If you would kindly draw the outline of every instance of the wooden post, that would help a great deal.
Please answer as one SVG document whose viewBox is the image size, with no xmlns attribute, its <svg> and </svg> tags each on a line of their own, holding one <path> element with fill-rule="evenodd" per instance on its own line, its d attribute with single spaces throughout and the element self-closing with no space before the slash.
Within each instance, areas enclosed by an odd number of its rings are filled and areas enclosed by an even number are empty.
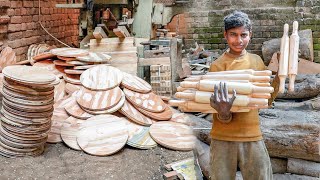
<svg viewBox="0 0 320 180">
<path fill-rule="evenodd" d="M 176 91 L 176 86 L 174 85 L 176 81 L 177 82 L 180 81 L 180 77 L 179 75 L 182 71 L 182 41 L 177 39 L 178 38 L 173 38 L 170 43 L 170 55 L 171 73 L 171 81 L 172 93 L 174 94 Z"/>
</svg>

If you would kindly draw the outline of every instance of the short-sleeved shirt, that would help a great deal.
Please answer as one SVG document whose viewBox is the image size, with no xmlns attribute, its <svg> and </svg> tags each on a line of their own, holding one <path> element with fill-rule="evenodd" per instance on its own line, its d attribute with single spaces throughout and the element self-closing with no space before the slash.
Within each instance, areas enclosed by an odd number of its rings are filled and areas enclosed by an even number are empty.
<svg viewBox="0 0 320 180">
<path fill-rule="evenodd" d="M 233 141 L 247 142 L 252 141 L 257 141 L 262 139 L 262 134 L 260 128 L 259 117 L 258 110 L 251 110 L 248 112 L 236 113 L 232 113 L 232 120 L 228 123 L 224 123 L 220 122 L 217 118 L 217 114 L 212 115 L 214 119 L 213 126 L 211 132 L 211 137 L 216 140 Z M 249 69 L 258 70 L 265 70 L 266 68 L 260 56 L 253 54 L 244 51 L 240 56 L 236 56 L 231 54 L 227 51 L 211 64 L 209 71 L 211 72 L 233 70 Z"/>
</svg>

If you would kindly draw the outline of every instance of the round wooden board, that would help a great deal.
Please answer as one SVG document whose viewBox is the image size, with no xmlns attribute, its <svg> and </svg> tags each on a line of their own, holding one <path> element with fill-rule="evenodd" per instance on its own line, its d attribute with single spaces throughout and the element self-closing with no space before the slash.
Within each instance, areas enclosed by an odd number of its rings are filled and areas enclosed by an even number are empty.
<svg viewBox="0 0 320 180">
<path fill-rule="evenodd" d="M 77 135 L 77 140 L 78 144 L 82 150 L 91 155 L 104 156 L 110 155 L 115 153 L 122 149 L 126 143 L 128 138 L 128 132 L 126 122 L 122 119 L 112 115 L 100 115 L 94 117 L 94 120 L 89 123 L 85 123 L 90 120 L 90 118 L 84 123 L 81 124 L 81 128 Z"/>
<path fill-rule="evenodd" d="M 167 106 L 163 112 L 158 113 L 147 111 L 141 108 L 137 107 L 138 112 L 139 111 L 146 116 L 151 118 L 155 120 L 162 121 L 170 120 L 172 116 L 172 111 L 169 106 L 165 105 Z"/>
<path fill-rule="evenodd" d="M 54 60 L 53 63 L 58 66 L 68 67 L 72 67 L 76 65 L 74 65 L 61 60 Z"/>
<path fill-rule="evenodd" d="M 133 91 L 141 93 L 149 93 L 152 89 L 151 85 L 142 79 L 136 76 L 130 75 L 132 74 L 124 73 L 123 71 L 124 77 L 121 83 L 122 86 Z"/>
<path fill-rule="evenodd" d="M 117 86 L 121 83 L 123 77 L 122 72 L 118 69 L 110 66 L 104 65 L 100 65 L 95 67 L 88 69 L 81 74 L 80 78 L 81 84 L 85 87 L 89 89 L 96 90 L 106 90 L 111 89 Z"/>
<path fill-rule="evenodd" d="M 87 50 L 75 48 L 54 48 L 56 49 L 51 49 L 50 53 L 57 55 L 57 56 L 70 57 L 75 57 L 88 55 L 90 53 Z"/>
<path fill-rule="evenodd" d="M 190 126 L 192 126 L 193 125 L 191 120 L 189 119 L 191 118 L 184 113 L 174 112 L 171 119 L 170 120 L 170 121 L 179 123 L 184 124 Z"/>
<path fill-rule="evenodd" d="M 72 61 L 77 59 L 74 57 L 69 57 L 57 56 L 58 59 L 65 61 Z"/>
<path fill-rule="evenodd" d="M 121 96 L 122 92 L 120 88 L 118 87 L 105 91 L 92 91 L 83 87 L 82 87 L 77 98 L 78 103 L 82 108 L 87 109 L 91 111 L 100 111 L 104 110 L 109 109 L 119 103 Z"/>
<path fill-rule="evenodd" d="M 76 97 L 70 96 L 72 97 L 68 97 L 71 98 L 71 99 L 67 105 L 66 103 L 65 109 L 68 114 L 73 117 L 76 118 L 80 119 L 85 120 L 91 117 L 93 117 L 93 115 L 88 113 L 82 109 L 81 108 L 78 104 L 76 100 Z"/>
<path fill-rule="evenodd" d="M 51 72 L 60 78 L 62 78 L 64 73 L 64 69 L 66 69 L 62 66 L 56 66 L 53 62 L 52 60 L 42 60 L 44 61 L 37 62 L 32 66 L 44 68 L 49 71 Z"/>
<path fill-rule="evenodd" d="M 81 124 L 85 121 L 72 117 L 70 117 L 64 121 L 61 128 L 61 137 L 64 143 L 69 147 L 75 150 L 81 150 L 77 142 L 77 134 L 80 129 L 80 124 Z"/>
<path fill-rule="evenodd" d="M 77 85 L 69 83 L 66 83 L 65 88 L 66 93 L 69 94 L 73 94 L 75 92 L 80 90 L 82 86 L 81 85 Z"/>
<path fill-rule="evenodd" d="M 86 62 L 110 62 L 111 56 L 106 53 L 100 52 L 89 52 L 89 54 L 85 56 L 77 57 L 78 60 Z"/>
<path fill-rule="evenodd" d="M 24 104 L 28 104 L 29 103 L 23 101 L 39 101 L 41 106 L 41 104 L 47 104 L 52 101 L 53 101 L 54 95 L 53 93 L 46 95 L 31 95 L 18 92 L 13 91 L 5 86 L 0 91 L 4 97 L 6 97 L 11 100 L 11 98 L 15 100 L 21 101 L 23 105 Z"/>
<path fill-rule="evenodd" d="M 90 63 L 83 62 L 75 60 L 73 61 L 68 61 L 69 64 L 72 64 L 76 66 L 74 67 L 81 66 L 86 66 L 92 64 Z"/>
<path fill-rule="evenodd" d="M 127 99 L 135 106 L 151 112 L 160 113 L 158 112 L 163 112 L 167 106 L 166 105 L 160 97 L 152 92 L 145 94 L 143 94 L 129 90 L 125 88 L 123 90 Z"/>
<path fill-rule="evenodd" d="M 86 70 L 97 66 L 99 65 L 78 65 L 80 66 L 76 66 L 72 69 L 79 70 Z"/>
<path fill-rule="evenodd" d="M 51 59 L 56 57 L 57 56 L 49 52 L 43 52 L 43 53 L 35 55 L 33 58 L 34 61 L 39 61 L 47 59 Z"/>
<path fill-rule="evenodd" d="M 15 80 L 19 82 L 34 84 L 49 84 L 54 81 L 56 80 L 56 76 L 49 71 L 42 68 L 30 66 L 26 66 L 12 65 L 14 66 L 9 66 L 3 69 L 2 72 L 3 73 L 5 77 Z"/>
<path fill-rule="evenodd" d="M 149 133 L 149 128 L 151 127 L 142 126 L 130 121 L 127 122 L 127 123 L 129 135 L 128 139 L 127 144 L 133 147 L 135 147 L 141 149 L 149 149 L 154 147 L 158 145 L 157 144 L 151 137 Z"/>
<path fill-rule="evenodd" d="M 54 93 L 54 87 L 52 86 L 48 87 L 47 85 L 26 85 L 18 82 L 14 80 L 9 79 L 5 77 L 3 83 L 4 86 L 11 91 L 13 91 L 22 94 L 45 96 L 46 95 L 50 95 Z"/>
<path fill-rule="evenodd" d="M 63 71 L 67 74 L 77 75 L 81 75 L 84 71 L 85 70 L 80 70 L 70 69 L 66 69 Z"/>
<path fill-rule="evenodd" d="M 63 75 L 64 80 L 69 83 L 76 85 L 82 85 L 80 81 L 80 76 L 78 75 L 74 75 L 67 74 Z"/>
<path fill-rule="evenodd" d="M 183 124 L 167 121 L 162 121 L 164 122 L 158 122 L 151 125 L 150 130 L 150 134 L 153 139 L 159 144 L 170 149 L 177 150 L 185 151 L 189 151 L 193 149 L 196 138 L 193 133 L 192 129 L 188 126 Z"/>
<path fill-rule="evenodd" d="M 138 110 L 127 101 L 125 101 L 123 107 L 118 111 L 127 117 L 131 120 L 138 124 L 145 126 L 150 126 L 152 124 L 152 120 L 149 118 L 140 113 Z"/>
</svg>

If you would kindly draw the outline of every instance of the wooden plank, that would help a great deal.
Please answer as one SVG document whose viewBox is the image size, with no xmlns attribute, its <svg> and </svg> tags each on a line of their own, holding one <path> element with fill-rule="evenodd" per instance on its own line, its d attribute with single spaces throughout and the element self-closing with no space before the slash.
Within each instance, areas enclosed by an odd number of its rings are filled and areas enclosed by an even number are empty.
<svg viewBox="0 0 320 180">
<path fill-rule="evenodd" d="M 158 58 L 139 58 L 138 61 L 138 66 L 144 66 L 159 65 L 170 65 L 170 57 L 162 57 Z"/>
<path fill-rule="evenodd" d="M 83 3 L 76 3 L 72 4 L 56 4 L 55 7 L 57 8 L 61 8 L 76 9 L 82 9 L 86 8 L 86 5 Z"/>
<path fill-rule="evenodd" d="M 116 29 L 113 29 L 114 34 L 119 38 L 125 38 L 126 36 L 125 32 L 121 31 L 123 30 L 119 28 L 114 28 Z"/>
<path fill-rule="evenodd" d="M 93 34 L 93 36 L 97 39 L 108 38 L 107 34 L 106 33 L 102 28 L 103 27 L 95 27 Z"/>
</svg>

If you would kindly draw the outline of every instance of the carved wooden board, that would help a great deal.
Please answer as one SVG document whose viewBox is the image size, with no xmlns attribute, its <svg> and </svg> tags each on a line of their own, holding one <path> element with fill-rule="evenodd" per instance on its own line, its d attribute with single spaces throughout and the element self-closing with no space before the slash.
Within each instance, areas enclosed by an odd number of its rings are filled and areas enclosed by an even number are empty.
<svg viewBox="0 0 320 180">
<path fill-rule="evenodd" d="M 64 121 L 61 128 L 61 137 L 64 143 L 69 147 L 75 150 L 81 150 L 77 142 L 77 134 L 80 129 L 80 124 L 81 124 L 85 121 L 72 117 L 70 117 Z"/>
<path fill-rule="evenodd" d="M 54 54 L 58 56 L 69 57 L 73 57 L 84 56 L 88 54 L 89 52 L 87 50 L 75 48 L 55 48 L 57 49 L 53 49 L 50 51 L 53 55 Z"/>
<path fill-rule="evenodd" d="M 81 56 L 77 57 L 78 60 L 86 62 L 110 62 L 111 56 L 106 53 L 102 52 L 89 52 L 89 54 L 85 56 Z"/>
<path fill-rule="evenodd" d="M 48 60 L 42 60 L 44 61 L 37 62 L 32 66 L 44 68 L 51 72 L 60 78 L 62 78 L 64 73 L 64 69 L 66 69 L 62 66 L 57 66 L 52 62 L 54 61 Z"/>
<path fill-rule="evenodd" d="M 106 90 L 111 89 L 117 86 L 121 83 L 123 76 L 121 71 L 116 68 L 109 66 L 104 65 L 101 65 L 94 67 L 86 70 L 86 71 L 81 74 L 80 80 L 83 86 L 89 89 L 96 90 Z"/>
<path fill-rule="evenodd" d="M 196 138 L 193 134 L 193 133 L 192 129 L 188 126 L 183 124 L 167 121 L 163 122 L 158 122 L 153 124 L 150 128 L 150 134 L 153 139 L 159 144 L 170 149 L 177 150 L 185 151 L 189 151 L 193 149 Z"/>
<path fill-rule="evenodd" d="M 166 106 L 162 99 L 158 96 L 152 92 L 145 94 L 143 94 L 129 90 L 125 88 L 123 90 L 125 94 L 127 99 L 135 106 L 151 112 L 162 112 L 165 110 Z"/>
<path fill-rule="evenodd" d="M 63 71 L 67 74 L 77 75 L 81 75 L 84 71 L 85 70 L 78 70 L 70 69 L 66 69 Z"/>
<path fill-rule="evenodd" d="M 13 66 L 9 66 L 3 69 L 2 71 L 4 75 L 4 76 L 17 81 L 20 82 L 26 83 L 41 84 L 48 84 L 56 80 L 56 76 L 47 70 L 38 67 L 28 66 L 23 66 L 15 65 Z"/>
<path fill-rule="evenodd" d="M 75 92 L 80 90 L 82 86 L 81 85 L 77 85 L 69 83 L 66 83 L 65 88 L 66 93 L 69 94 L 73 94 Z"/>
<path fill-rule="evenodd" d="M 83 87 L 82 87 L 79 93 L 79 97 L 77 97 L 77 101 L 78 103 L 82 108 L 87 109 L 91 111 L 99 111 L 109 109 L 114 106 L 120 101 L 121 97 L 121 89 L 118 87 L 105 91 L 92 91 Z"/>
<path fill-rule="evenodd" d="M 133 122 L 129 121 L 128 122 L 128 127 L 129 137 L 127 143 L 128 145 L 141 149 L 149 149 L 154 147 L 158 145 L 157 144 L 151 137 L 149 133 L 149 127 L 139 125 Z"/>
<path fill-rule="evenodd" d="M 64 80 L 69 83 L 77 85 L 81 85 L 80 78 L 80 76 L 78 75 L 74 75 L 67 74 L 63 75 Z"/>
<path fill-rule="evenodd" d="M 76 97 L 71 97 L 73 96 L 69 97 L 71 99 L 67 105 L 66 103 L 65 109 L 66 111 L 69 115 L 79 119 L 85 120 L 93 116 L 93 115 L 86 112 L 82 109 L 81 108 L 78 104 L 76 100 Z"/>
<path fill-rule="evenodd" d="M 54 60 L 53 63 L 58 66 L 71 67 L 75 66 L 75 65 L 68 63 L 64 61 L 58 60 Z"/>
<path fill-rule="evenodd" d="M 65 61 L 72 61 L 77 59 L 74 57 L 69 57 L 57 56 L 58 59 Z"/>
<path fill-rule="evenodd" d="M 138 124 L 146 126 L 150 126 L 152 123 L 151 119 L 147 117 L 142 114 L 132 105 L 127 101 L 125 101 L 124 105 L 122 107 L 119 111 L 120 112 L 131 120 Z"/>
<path fill-rule="evenodd" d="M 98 115 L 100 116 L 95 116 L 93 120 L 90 118 L 84 123 L 81 124 L 81 129 L 77 135 L 77 140 L 78 144 L 82 150 L 89 154 L 94 155 L 101 156 L 105 156 L 113 154 L 123 148 L 127 141 L 128 137 L 128 133 L 126 125 L 126 121 L 122 119 L 112 115 Z"/>
<path fill-rule="evenodd" d="M 121 83 L 121 85 L 128 89 L 132 90 L 133 91 L 143 93 L 147 93 L 151 91 L 152 89 L 151 85 L 142 79 L 138 77 L 127 73 L 123 73 L 124 75 L 124 77 Z"/>
<path fill-rule="evenodd" d="M 145 110 L 141 108 L 137 108 L 138 112 L 139 111 L 146 116 L 151 118 L 155 120 L 170 120 L 172 116 L 173 113 L 172 112 L 169 106 L 167 106 L 163 112 L 157 113 L 152 112 L 148 111 Z"/>
</svg>

